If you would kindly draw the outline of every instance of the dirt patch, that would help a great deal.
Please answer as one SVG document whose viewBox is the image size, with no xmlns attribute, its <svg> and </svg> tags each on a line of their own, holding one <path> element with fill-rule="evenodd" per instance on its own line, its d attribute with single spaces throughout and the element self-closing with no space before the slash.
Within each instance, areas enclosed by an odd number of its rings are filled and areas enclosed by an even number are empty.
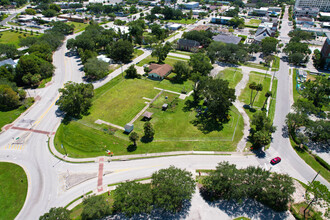
<svg viewBox="0 0 330 220">
<path fill-rule="evenodd" d="M 300 203 L 305 201 L 305 191 L 306 191 L 305 189 L 298 181 L 294 180 L 294 186 L 296 190 L 295 191 L 292 197 L 293 197 L 294 203 Z"/>
</svg>

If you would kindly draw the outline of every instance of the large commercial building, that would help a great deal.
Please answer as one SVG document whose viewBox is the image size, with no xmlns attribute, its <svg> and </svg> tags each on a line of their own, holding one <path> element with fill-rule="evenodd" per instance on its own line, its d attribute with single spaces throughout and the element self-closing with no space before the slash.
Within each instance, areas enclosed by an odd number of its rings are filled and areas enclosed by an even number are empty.
<svg viewBox="0 0 330 220">
<path fill-rule="evenodd" d="M 296 0 L 295 7 L 314 7 L 319 8 L 320 11 L 326 11 L 326 12 L 330 11 L 330 0 Z"/>
<path fill-rule="evenodd" d="M 324 69 L 329 69 L 330 67 L 330 35 L 328 32 L 326 35 L 327 37 L 326 41 L 325 41 L 321 51 L 321 55 L 323 60 L 324 60 L 325 66 L 324 64 Z"/>
</svg>

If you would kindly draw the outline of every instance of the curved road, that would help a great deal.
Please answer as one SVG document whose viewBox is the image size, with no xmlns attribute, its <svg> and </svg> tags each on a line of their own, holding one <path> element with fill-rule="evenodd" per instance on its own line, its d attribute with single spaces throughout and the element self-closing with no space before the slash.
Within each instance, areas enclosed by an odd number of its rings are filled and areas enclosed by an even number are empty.
<svg viewBox="0 0 330 220">
<path fill-rule="evenodd" d="M 40 99 L 11 125 L 6 131 L 0 134 L 0 161 L 5 161 L 17 163 L 24 167 L 27 172 L 29 182 L 27 198 L 25 204 L 16 219 L 36 219 L 52 207 L 57 206 L 64 206 L 77 197 L 97 187 L 97 181 L 95 177 L 67 190 L 65 184 L 66 178 L 71 175 L 84 173 L 93 174 L 98 172 L 98 163 L 80 164 L 65 163 L 52 156 L 48 149 L 48 136 L 53 135 L 62 117 L 57 115 L 55 103 L 58 97 L 58 88 L 63 87 L 64 83 L 68 81 L 82 82 L 82 73 L 79 69 L 79 62 L 75 57 L 64 56 L 68 52 L 63 44 L 54 54 L 54 63 L 56 70 L 51 85 L 43 89 L 34 92 Z M 214 168 L 219 161 L 226 161 L 237 164 L 241 168 L 249 165 L 260 166 L 275 171 L 287 173 L 304 182 L 310 181 L 316 173 L 293 151 L 288 138 L 283 137 L 282 128 L 284 124 L 285 116 L 290 110 L 290 78 L 288 74 L 288 67 L 286 63 L 281 62 L 281 68 L 277 74 L 278 82 L 275 122 L 278 129 L 274 136 L 274 140 L 264 159 L 253 156 L 226 156 L 196 155 L 169 157 L 139 160 L 104 163 L 104 172 L 112 172 L 104 177 L 103 182 L 108 184 L 135 178 L 150 176 L 153 171 L 173 165 L 189 170 Z M 278 155 L 282 157 L 283 161 L 272 169 L 269 165 L 269 158 Z M 120 69 L 111 74 L 106 80 L 95 83 L 95 87 L 99 87 L 117 75 L 121 73 Z M 320 181 L 329 187 L 329 183 L 321 177 L 317 177 Z M 136 63 L 148 54 L 148 52 L 132 62 Z M 286 26 L 288 21 L 284 21 L 282 31 Z M 282 33 L 284 38 L 286 33 Z"/>
</svg>

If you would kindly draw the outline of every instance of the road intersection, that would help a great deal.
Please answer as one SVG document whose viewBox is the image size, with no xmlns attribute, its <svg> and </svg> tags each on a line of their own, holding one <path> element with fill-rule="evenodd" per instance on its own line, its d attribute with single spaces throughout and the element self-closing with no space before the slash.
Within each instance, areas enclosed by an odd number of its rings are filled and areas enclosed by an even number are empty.
<svg viewBox="0 0 330 220">
<path fill-rule="evenodd" d="M 290 95 L 292 82 L 290 78 L 288 64 L 281 61 L 280 69 L 276 74 L 278 81 L 275 118 L 274 123 L 277 127 L 271 147 L 266 152 L 264 157 L 257 157 L 253 155 L 187 155 L 134 160 L 130 161 L 114 161 L 110 163 L 103 161 L 102 172 L 108 174 L 101 177 L 103 181 L 99 182 L 99 178 L 91 178 L 67 190 L 66 183 L 66 178 L 71 175 L 78 174 L 93 174 L 99 171 L 99 163 L 70 163 L 60 160 L 52 155 L 48 147 L 49 136 L 53 135 L 61 121 L 62 116 L 58 111 L 55 103 L 59 96 L 58 89 L 63 87 L 65 82 L 71 81 L 82 82 L 82 74 L 78 58 L 67 56 L 68 52 L 64 43 L 54 54 L 55 74 L 50 85 L 36 92 L 40 99 L 5 130 L 0 135 L 0 161 L 4 161 L 16 163 L 22 166 L 28 175 L 28 194 L 24 205 L 16 219 L 37 219 L 52 207 L 65 206 L 74 199 L 97 187 L 128 180 L 150 176 L 155 171 L 162 168 L 166 168 L 172 165 L 192 171 L 196 169 L 213 169 L 221 160 L 236 164 L 239 168 L 251 165 L 258 166 L 278 172 L 285 173 L 307 184 L 316 174 L 293 150 L 285 131 L 285 116 L 290 111 L 291 101 Z M 121 74 L 121 68 L 114 71 L 104 80 L 94 83 L 95 88 L 100 87 L 115 77 Z M 290 29 L 287 23 L 287 12 L 282 25 L 280 38 L 286 39 L 287 33 Z M 274 167 L 270 167 L 269 160 L 275 156 L 282 156 L 282 162 Z M 131 63 L 136 63 L 150 55 L 151 51 L 145 49 L 143 54 Z M 319 175 L 316 179 L 329 187 L 329 183 Z M 23 146 L 13 149 L 5 146 L 19 143 Z M 123 65 L 124 70 L 131 64 Z"/>
</svg>

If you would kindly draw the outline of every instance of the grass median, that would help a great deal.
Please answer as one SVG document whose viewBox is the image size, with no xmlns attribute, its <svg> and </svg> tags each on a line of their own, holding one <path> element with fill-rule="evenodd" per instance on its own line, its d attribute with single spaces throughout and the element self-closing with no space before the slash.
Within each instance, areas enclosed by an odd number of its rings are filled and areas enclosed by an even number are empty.
<svg viewBox="0 0 330 220">
<path fill-rule="evenodd" d="M 28 182 L 27 177 L 22 167 L 18 165 L 11 163 L 4 162 L 0 162 L 0 187 L 1 185 L 0 194 L 0 219 L 14 219 L 18 214 L 22 208 L 24 204 L 26 198 L 28 186 Z"/>
</svg>

